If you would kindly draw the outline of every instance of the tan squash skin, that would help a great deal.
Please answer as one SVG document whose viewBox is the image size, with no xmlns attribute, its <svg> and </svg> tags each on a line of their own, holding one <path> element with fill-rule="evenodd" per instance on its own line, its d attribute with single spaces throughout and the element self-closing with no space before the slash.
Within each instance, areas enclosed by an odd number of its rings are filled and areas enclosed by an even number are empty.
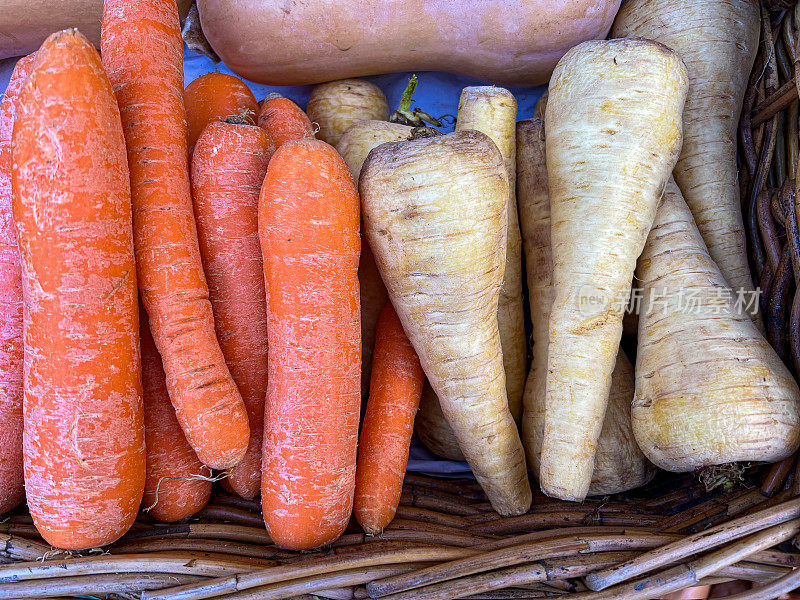
<svg viewBox="0 0 800 600">
<path fill-rule="evenodd" d="M 198 0 L 198 6 L 205 35 L 218 55 L 236 73 L 255 82 L 273 85 L 300 85 L 390 72 L 442 70 L 505 85 L 534 85 L 545 83 L 560 57 L 570 48 L 583 41 L 606 38 L 621 0 L 521 0 L 514 2 L 501 0 L 404 0 L 341 0 L 335 3 L 316 0 Z"/>
<path fill-rule="evenodd" d="M 68 28 L 77 28 L 96 48 L 100 47 L 100 23 L 103 5 L 103 0 L 1 0 L 0 5 L 0 59 L 11 57 L 26 55 L 37 50 L 46 37 L 55 32 Z M 185 17 L 191 4 L 191 0 L 177 0 L 181 18 Z"/>
</svg>

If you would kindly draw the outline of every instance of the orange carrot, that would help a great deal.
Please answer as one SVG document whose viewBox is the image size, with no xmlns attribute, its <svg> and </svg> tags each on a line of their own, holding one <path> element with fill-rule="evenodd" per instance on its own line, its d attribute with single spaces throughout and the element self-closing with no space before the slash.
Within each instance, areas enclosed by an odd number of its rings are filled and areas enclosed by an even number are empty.
<svg viewBox="0 0 800 600">
<path fill-rule="evenodd" d="M 267 131 L 276 149 L 290 140 L 315 139 L 314 127 L 306 114 L 296 103 L 289 99 L 276 94 L 267 97 L 261 104 L 257 119 L 257 124 Z"/>
<path fill-rule="evenodd" d="M 368 403 L 359 441 L 354 507 L 355 518 L 368 534 L 379 534 L 393 518 L 400 500 L 416 412 L 420 401 L 425 376 L 418 357 L 404 331 L 400 320 L 391 304 L 387 303 L 382 310 L 378 320 Z"/>
<path fill-rule="evenodd" d="M 154 343 L 145 312 L 140 310 L 140 333 L 146 455 L 146 478 L 142 505 L 154 519 L 167 522 L 178 521 L 196 513 L 207 504 L 211 491 L 211 470 L 200 462 L 181 430 L 167 392 L 166 379 L 160 357 Z"/>
<path fill-rule="evenodd" d="M 11 143 L 17 96 L 31 69 L 35 53 L 19 60 L 15 66 L 0 106 L 0 416 L 0 515 L 18 506 L 24 497 L 22 443 L 23 419 L 23 301 L 20 258 L 18 249 L 16 228 L 13 221 L 11 181 L 12 161 Z"/>
<path fill-rule="evenodd" d="M 346 163 L 332 147 L 319 140 L 295 140 L 280 146 L 272 157 L 261 192 L 258 218 L 267 294 L 269 377 L 265 414 L 262 471 L 262 509 L 268 533 L 278 546 L 293 549 L 308 549 L 332 542 L 343 532 L 351 514 L 353 500 L 360 401 L 360 336 L 358 267 L 360 246 L 358 194 Z"/>
<path fill-rule="evenodd" d="M 232 115 L 241 115 L 249 120 L 251 124 L 255 124 L 258 107 L 255 97 L 246 83 L 239 78 L 229 74 L 217 72 L 210 72 L 202 75 L 190 83 L 183 92 L 187 123 L 187 141 L 190 154 L 205 127 L 211 122 L 223 120 Z"/>
<path fill-rule="evenodd" d="M 198 245 L 190 191 L 182 78 L 182 43 L 175 0 L 107 0 L 104 4 L 101 41 L 103 64 L 112 82 L 120 108 L 127 143 L 134 214 L 134 239 L 142 300 L 150 320 L 151 331 L 163 361 L 170 398 L 185 435 L 203 464 L 222 470 L 236 465 L 246 453 L 250 434 L 245 406 L 227 367 L 215 335 L 212 311 Z"/>
<path fill-rule="evenodd" d="M 204 269 L 208 282 L 217 336 L 228 366 L 247 407 L 251 434 L 249 448 L 242 461 L 229 471 L 228 480 L 232 488 L 245 499 L 255 497 L 260 489 L 264 405 L 267 391 L 267 326 L 263 263 L 258 236 L 258 213 L 259 193 L 271 154 L 269 138 L 265 131 L 255 126 L 222 122 L 215 122 L 208 125 L 198 140 L 192 159 L 191 177 L 193 202 Z"/>
<path fill-rule="evenodd" d="M 84 549 L 112 543 L 134 523 L 146 478 L 136 285 L 130 191 L 124 139 L 117 104 L 95 48 L 73 28 L 51 35 L 38 50 L 32 71 L 19 94 L 13 137 L 13 209 L 22 260 L 24 304 L 24 476 L 29 509 L 37 528 L 46 541 L 59 548 Z"/>
</svg>

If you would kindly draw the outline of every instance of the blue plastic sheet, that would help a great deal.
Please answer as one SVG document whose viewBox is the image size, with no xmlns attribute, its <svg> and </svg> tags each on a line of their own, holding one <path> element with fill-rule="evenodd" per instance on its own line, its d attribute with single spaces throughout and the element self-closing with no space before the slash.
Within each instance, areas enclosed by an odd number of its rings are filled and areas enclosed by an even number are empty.
<svg viewBox="0 0 800 600">
<path fill-rule="evenodd" d="M 435 117 L 450 115 L 455 116 L 461 91 L 465 86 L 482 85 L 480 81 L 441 72 L 417 73 L 419 81 L 412 106 L 419 106 Z M 467 463 L 442 460 L 427 451 L 415 438 L 412 444 L 408 469 L 412 471 L 443 476 L 472 476 Z M 363 78 L 378 85 L 386 95 L 390 109 L 396 108 L 411 73 L 394 73 Z M 213 71 L 232 73 L 223 63 L 215 64 L 208 58 L 185 49 L 184 69 L 186 85 L 201 75 Z M 277 92 L 296 101 L 302 108 L 306 105 L 312 86 L 275 87 L 257 84 L 247 81 L 259 101 L 271 92 Z M 532 117 L 535 103 L 543 93 L 545 86 L 521 88 L 509 88 L 518 100 L 518 120 Z M 4 92 L 17 59 L 0 60 L 0 88 Z M 443 122 L 442 132 L 452 131 L 452 119 Z"/>
</svg>

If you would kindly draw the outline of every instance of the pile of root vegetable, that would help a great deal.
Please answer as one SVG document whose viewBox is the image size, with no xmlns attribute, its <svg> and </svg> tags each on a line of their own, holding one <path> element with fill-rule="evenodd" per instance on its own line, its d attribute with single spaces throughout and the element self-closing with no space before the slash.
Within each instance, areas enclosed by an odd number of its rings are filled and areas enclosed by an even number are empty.
<svg viewBox="0 0 800 600">
<path fill-rule="evenodd" d="M 734 600 L 769 600 L 800 586 L 800 473 L 794 463 L 800 440 L 800 388 L 786 364 L 799 342 L 800 314 L 787 308 L 797 231 L 787 199 L 797 170 L 797 91 L 791 94 L 797 14 L 750 0 L 626 0 L 606 39 L 579 42 L 560 58 L 533 115 L 519 115 L 513 93 L 499 86 L 463 88 L 452 134 L 413 101 L 414 77 L 393 114 L 381 89 L 362 79 L 317 84 L 305 109 L 275 93 L 258 102 L 243 79 L 212 72 L 183 87 L 183 45 L 175 0 L 105 0 L 99 52 L 77 29 L 54 32 L 35 53 L 19 60 L 0 106 L 0 510 L 0 598 L 85 596 L 181 600 L 303 597 L 412 599 L 577 597 L 583 600 L 660 598 L 683 589 L 737 583 Z M 476 480 L 443 481 L 405 474 L 413 433 L 442 458 L 467 461 Z M 744 157 L 736 157 L 741 106 Z"/>
</svg>

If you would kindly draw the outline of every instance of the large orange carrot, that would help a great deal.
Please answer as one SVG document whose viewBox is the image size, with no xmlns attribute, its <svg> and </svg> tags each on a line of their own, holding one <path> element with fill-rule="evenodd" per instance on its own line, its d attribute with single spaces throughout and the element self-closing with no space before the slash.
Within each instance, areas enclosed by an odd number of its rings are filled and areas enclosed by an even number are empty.
<svg viewBox="0 0 800 600">
<path fill-rule="evenodd" d="M 382 310 L 378 320 L 368 403 L 359 441 L 354 508 L 355 517 L 367 533 L 379 534 L 393 518 L 400 500 L 415 418 L 423 387 L 424 375 L 418 356 L 404 331 L 400 320 L 391 304 L 387 303 Z"/>
<path fill-rule="evenodd" d="M 22 444 L 23 420 L 23 300 L 20 258 L 18 249 L 16 228 L 13 222 L 11 180 L 12 162 L 11 145 L 13 125 L 18 94 L 30 71 L 35 54 L 19 59 L 14 69 L 0 105 L 0 413 L 2 417 L 0 421 L 0 515 L 19 505 L 24 496 Z"/>
<path fill-rule="evenodd" d="M 135 519 L 144 488 L 145 452 L 139 353 L 138 312 L 129 180 L 122 126 L 113 92 L 94 47 L 74 29 L 50 35 L 38 52 L 33 68 L 19 95 L 13 135 L 13 212 L 18 231 L 23 270 L 24 314 L 24 474 L 28 503 L 35 525 L 47 542 L 60 548 L 83 549 L 111 543 L 125 533 Z"/>
<path fill-rule="evenodd" d="M 360 321 L 358 271 L 360 243 L 359 232 L 359 197 L 347 165 L 331 146 L 319 140 L 296 140 L 280 146 L 271 159 L 261 192 L 259 211 L 259 234 L 263 252 L 267 302 L 269 354 L 269 380 L 265 415 L 262 472 L 262 509 L 268 532 L 277 545 L 293 549 L 309 549 L 334 541 L 343 531 L 352 513 L 360 400 Z"/>
<path fill-rule="evenodd" d="M 249 439 L 248 417 L 242 399 L 228 370 L 215 335 L 213 317 L 199 251 L 190 193 L 183 92 L 182 44 L 175 0 L 107 0 L 104 4 L 102 35 L 102 59 L 118 99 L 127 143 L 134 214 L 134 238 L 141 295 L 166 372 L 169 394 L 184 433 L 203 464 L 223 470 L 239 463 L 246 451 Z"/>
<path fill-rule="evenodd" d="M 314 139 L 315 135 L 313 125 L 304 111 L 292 100 L 278 95 L 270 95 L 262 102 L 257 119 L 257 124 L 266 130 L 276 148 L 290 140 L 305 139 Z"/>
<path fill-rule="evenodd" d="M 213 121 L 221 121 L 232 115 L 241 115 L 248 119 L 255 124 L 258 105 L 254 95 L 246 83 L 239 78 L 229 74 L 217 72 L 210 72 L 202 75 L 190 83 L 183 92 L 187 123 L 187 136 L 188 147 L 191 151 L 206 126 Z"/>
<path fill-rule="evenodd" d="M 211 491 L 211 470 L 201 463 L 182 432 L 169 399 L 162 363 L 151 334 L 145 311 L 140 311 L 140 334 L 146 453 L 146 478 L 142 505 L 151 516 L 161 521 L 170 522 L 180 520 L 196 513 L 207 504 Z"/>
<path fill-rule="evenodd" d="M 217 336 L 228 366 L 247 407 L 251 434 L 249 448 L 242 461 L 229 471 L 229 483 L 236 492 L 247 499 L 259 494 L 260 485 L 264 406 L 267 388 L 267 326 L 263 263 L 258 236 L 258 212 L 259 194 L 271 154 L 271 147 L 267 133 L 257 126 L 220 122 L 210 123 L 199 138 L 193 154 L 191 174 L 194 209 L 204 269 L 208 282 Z"/>
</svg>

